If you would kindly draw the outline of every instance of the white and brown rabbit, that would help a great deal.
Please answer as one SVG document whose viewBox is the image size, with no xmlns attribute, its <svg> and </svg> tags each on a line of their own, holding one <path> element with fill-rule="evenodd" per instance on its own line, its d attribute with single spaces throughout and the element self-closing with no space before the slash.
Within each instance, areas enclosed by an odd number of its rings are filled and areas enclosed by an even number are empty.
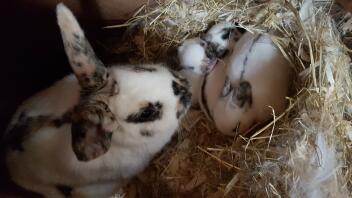
<svg viewBox="0 0 352 198">
<path fill-rule="evenodd" d="M 58 4 L 57 9 L 57 18 L 61 31 L 65 49 L 74 73 L 60 80 L 50 87 L 38 93 L 25 102 L 16 112 L 6 134 L 8 145 L 6 156 L 6 163 L 13 181 L 24 188 L 41 194 L 47 197 L 108 197 L 114 193 L 122 186 L 124 182 L 144 169 L 152 159 L 172 137 L 179 125 L 179 121 L 190 106 L 191 94 L 188 89 L 188 81 L 161 65 L 123 65 L 106 68 L 96 56 L 74 16 L 63 4 Z"/>
<path fill-rule="evenodd" d="M 199 38 L 191 38 L 184 41 L 177 49 L 177 55 L 179 64 L 182 68 L 180 72 L 187 78 L 191 85 L 192 99 L 192 103 L 195 107 L 198 103 L 201 87 L 201 83 L 203 75 L 212 71 L 216 65 L 219 59 L 226 55 L 232 45 L 231 45 L 233 36 L 231 35 L 234 31 L 235 27 L 232 23 L 223 22 L 213 26 L 203 35 Z"/>
</svg>

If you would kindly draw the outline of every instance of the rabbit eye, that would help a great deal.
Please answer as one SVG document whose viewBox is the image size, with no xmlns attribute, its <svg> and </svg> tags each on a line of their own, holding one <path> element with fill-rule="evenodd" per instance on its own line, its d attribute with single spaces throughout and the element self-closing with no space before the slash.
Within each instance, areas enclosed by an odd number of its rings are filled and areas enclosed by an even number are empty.
<svg viewBox="0 0 352 198">
<path fill-rule="evenodd" d="M 162 115 L 162 104 L 159 102 L 151 103 L 150 101 L 146 106 L 142 107 L 138 112 L 134 113 L 131 114 L 127 117 L 126 122 L 135 123 L 139 123 L 150 122 L 161 119 Z"/>
<path fill-rule="evenodd" d="M 229 39 L 229 38 L 231 34 L 234 29 L 232 28 L 224 28 L 223 31 L 224 33 L 222 35 L 222 39 L 224 40 Z"/>
</svg>

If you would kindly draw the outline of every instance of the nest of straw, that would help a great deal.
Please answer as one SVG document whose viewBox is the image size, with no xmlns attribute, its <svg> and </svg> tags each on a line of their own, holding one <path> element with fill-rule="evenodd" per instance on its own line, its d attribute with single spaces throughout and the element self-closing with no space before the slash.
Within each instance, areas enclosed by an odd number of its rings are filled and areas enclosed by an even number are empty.
<svg viewBox="0 0 352 198">
<path fill-rule="evenodd" d="M 218 132 L 212 123 L 199 111 L 191 110 L 183 121 L 182 126 L 176 136 L 153 161 L 149 167 L 132 181 L 124 190 L 124 197 L 207 197 L 211 198 L 222 197 L 314 197 L 313 192 L 307 192 L 308 188 L 321 190 L 315 196 L 324 197 L 346 197 L 351 195 L 352 167 L 351 163 L 352 155 L 349 151 L 352 145 L 351 106 L 352 87 L 350 50 L 348 48 L 352 42 L 349 34 L 352 21 L 351 17 L 330 1 L 315 1 L 311 9 L 312 15 L 308 20 L 302 22 L 299 11 L 303 3 L 299 0 L 167 0 L 152 6 L 144 5 L 129 22 L 123 25 L 131 30 L 125 44 L 112 49 L 117 54 L 127 50 L 135 54 L 129 62 L 154 62 L 167 55 L 165 52 L 175 47 L 191 36 L 195 36 L 207 29 L 209 24 L 220 21 L 231 21 L 251 32 L 269 35 L 290 63 L 294 71 L 293 94 L 288 98 L 289 104 L 286 111 L 278 116 L 273 110 L 273 120 L 250 135 L 233 138 L 225 136 Z M 329 173 L 323 173 L 323 179 L 314 173 L 323 163 L 324 155 L 317 146 L 317 139 L 321 136 L 326 139 L 326 145 L 334 152 L 333 167 Z M 135 27 L 142 27 L 137 32 Z M 323 184 L 318 182 L 324 180 Z"/>
</svg>

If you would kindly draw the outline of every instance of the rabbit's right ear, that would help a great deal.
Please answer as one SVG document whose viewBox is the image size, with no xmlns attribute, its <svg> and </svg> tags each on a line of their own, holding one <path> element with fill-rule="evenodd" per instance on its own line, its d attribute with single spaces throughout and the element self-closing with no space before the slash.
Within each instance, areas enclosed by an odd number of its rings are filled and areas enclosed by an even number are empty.
<svg viewBox="0 0 352 198">
<path fill-rule="evenodd" d="M 86 38 L 81 28 L 76 19 L 72 13 L 63 3 L 58 4 L 56 9 L 57 15 L 58 24 L 60 28 L 65 50 L 72 68 L 82 88 L 93 89 L 99 88 L 105 84 L 107 79 L 107 70 L 104 66 L 102 62 L 97 58 L 90 44 Z"/>
</svg>

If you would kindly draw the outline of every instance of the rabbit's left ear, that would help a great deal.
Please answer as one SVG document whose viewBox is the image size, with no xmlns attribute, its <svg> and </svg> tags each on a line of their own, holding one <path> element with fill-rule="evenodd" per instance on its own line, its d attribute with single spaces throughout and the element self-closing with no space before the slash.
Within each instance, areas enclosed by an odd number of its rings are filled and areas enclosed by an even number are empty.
<svg viewBox="0 0 352 198">
<path fill-rule="evenodd" d="M 106 153 L 110 148 L 113 131 L 117 130 L 117 122 L 110 110 L 108 108 L 106 104 L 99 102 L 91 103 L 79 104 L 75 109 L 72 116 L 71 134 L 72 138 L 72 144 L 73 150 L 76 156 L 79 161 L 89 161 L 94 159 Z"/>
<path fill-rule="evenodd" d="M 58 4 L 56 9 L 57 15 L 58 24 L 60 28 L 65 50 L 72 68 L 79 82 L 83 89 L 87 88 L 87 89 L 91 90 L 95 88 L 99 88 L 106 84 L 107 76 L 107 70 L 101 61 L 97 57 L 94 52 L 90 44 L 86 38 L 83 31 L 72 13 L 63 3 Z"/>
</svg>

